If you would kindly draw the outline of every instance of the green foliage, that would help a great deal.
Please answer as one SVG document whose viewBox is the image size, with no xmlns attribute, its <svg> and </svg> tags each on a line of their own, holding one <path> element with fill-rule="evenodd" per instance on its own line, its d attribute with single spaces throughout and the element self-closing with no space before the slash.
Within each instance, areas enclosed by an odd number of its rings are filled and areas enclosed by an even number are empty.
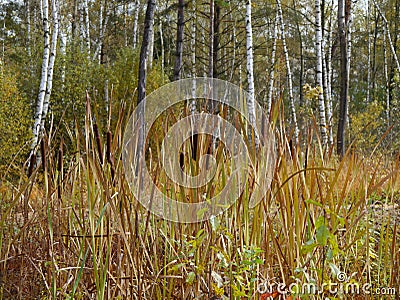
<svg viewBox="0 0 400 300">
<path fill-rule="evenodd" d="M 81 129 L 84 127 L 84 122 L 86 114 L 86 93 L 90 98 L 93 111 L 100 129 L 103 133 L 107 130 L 109 118 L 111 128 L 115 126 L 123 103 L 128 107 L 132 107 L 136 105 L 136 97 L 137 79 L 139 60 L 138 52 L 128 47 L 122 48 L 116 53 L 115 61 L 111 64 L 99 64 L 93 61 L 88 61 L 87 56 L 79 51 L 68 51 L 65 58 L 61 57 L 57 60 L 57 71 L 55 75 L 51 103 L 51 108 L 54 115 L 54 121 L 56 125 L 61 125 L 59 129 L 63 137 L 68 135 L 65 128 L 75 128 L 75 121 Z M 151 70 L 149 70 L 147 77 L 147 93 L 151 92 L 167 82 L 167 77 L 163 74 L 159 65 L 155 64 Z M 65 67 L 65 78 L 64 81 L 61 75 Z M 106 96 L 108 89 L 108 99 Z"/>
<path fill-rule="evenodd" d="M 372 150 L 381 137 L 384 131 L 382 128 L 382 114 L 384 113 L 384 109 L 381 104 L 375 101 L 365 106 L 364 110 L 363 110 L 358 113 L 351 116 L 351 130 L 355 146 L 359 149 L 363 149 L 365 151 Z"/>
<path fill-rule="evenodd" d="M 0 143 L 0 174 L 4 172 L 10 165 L 19 170 L 21 164 L 29 151 L 29 142 L 31 135 L 30 121 L 31 121 L 29 105 L 28 101 L 20 92 L 17 85 L 17 76 L 12 69 L 0 66 L 0 126 L 1 130 Z"/>
</svg>

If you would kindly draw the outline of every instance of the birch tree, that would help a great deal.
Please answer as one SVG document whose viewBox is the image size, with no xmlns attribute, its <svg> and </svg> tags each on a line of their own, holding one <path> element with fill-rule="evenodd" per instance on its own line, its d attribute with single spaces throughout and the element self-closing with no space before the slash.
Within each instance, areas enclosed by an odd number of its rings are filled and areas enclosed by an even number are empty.
<svg viewBox="0 0 400 300">
<path fill-rule="evenodd" d="M 395 61 L 397 69 L 397 70 L 400 74 L 400 64 L 397 55 L 395 47 L 392 40 L 389 28 L 387 19 L 385 15 L 383 13 L 379 6 L 375 0 L 372 0 L 379 14 L 383 20 L 385 28 L 385 30 L 388 40 L 393 57 L 394 62 Z"/>
<path fill-rule="evenodd" d="M 275 71 L 275 65 L 276 47 L 278 35 L 278 29 L 279 15 L 277 11 L 275 18 L 275 20 L 273 30 L 273 37 L 272 35 L 273 43 L 271 55 L 271 64 L 269 76 L 269 84 L 267 100 L 267 109 L 268 117 L 271 112 L 272 104 L 272 99 L 274 83 Z"/>
<path fill-rule="evenodd" d="M 370 24 L 370 0 L 367 0 L 367 14 L 366 29 L 368 37 L 367 38 L 367 42 L 368 52 L 367 57 L 368 55 L 367 62 L 367 83 L 366 102 L 368 103 L 370 102 L 370 98 L 371 78 L 371 43 Z"/>
<path fill-rule="evenodd" d="M 340 103 L 338 123 L 337 144 L 337 152 L 339 156 L 343 157 L 345 153 L 345 131 L 347 120 L 348 93 L 348 51 L 348 46 L 346 34 L 345 15 L 345 8 L 346 10 L 345 0 L 338 0 L 338 15 L 337 13 L 338 24 L 339 37 L 340 49 Z"/>
<path fill-rule="evenodd" d="M 151 20 L 149 30 L 149 36 L 148 53 L 147 58 L 148 64 L 147 68 L 152 69 L 153 64 L 154 48 L 154 29 L 155 25 L 154 14 L 157 10 L 157 5 L 155 5 L 153 12 L 153 17 Z"/>
<path fill-rule="evenodd" d="M 86 49 L 88 58 L 88 62 L 90 59 L 91 48 L 90 31 L 90 24 L 89 11 L 89 7 L 88 0 L 84 0 L 83 3 L 83 8 L 85 19 L 85 35 Z"/>
<path fill-rule="evenodd" d="M 43 24 L 43 29 L 44 45 L 42 62 L 41 71 L 41 77 L 39 91 L 37 100 L 36 104 L 34 125 L 33 128 L 33 138 L 31 146 L 32 151 L 31 155 L 34 155 L 35 149 L 38 143 L 39 137 L 41 133 L 41 122 L 43 115 L 43 105 L 46 92 L 47 81 L 48 77 L 48 68 L 50 52 L 50 41 L 49 22 L 48 18 L 49 14 L 49 5 L 48 0 L 43 0 L 42 5 L 43 16 L 42 20 Z"/>
<path fill-rule="evenodd" d="M 184 29 L 184 0 L 178 0 L 178 13 L 177 17 L 178 21 L 177 26 L 176 51 L 175 55 L 174 76 L 174 81 L 179 80 L 181 72 L 182 66 L 183 43 Z"/>
<path fill-rule="evenodd" d="M 52 3 L 53 28 L 51 46 L 49 62 L 48 67 L 47 82 L 46 89 L 43 106 L 43 110 L 41 122 L 41 130 L 43 130 L 50 103 L 50 98 L 52 90 L 53 75 L 54 71 L 54 67 L 56 56 L 58 36 L 59 30 L 59 26 L 58 5 L 57 0 L 53 0 Z"/>
<path fill-rule="evenodd" d="M 291 112 L 292 123 L 294 130 L 294 141 L 296 145 L 298 142 L 299 129 L 298 128 L 297 118 L 295 105 L 293 91 L 293 85 L 292 74 L 290 64 L 288 51 L 286 43 L 285 34 L 285 25 L 283 19 L 282 9 L 280 0 L 277 0 L 277 6 L 279 17 L 281 36 L 286 65 L 287 71 L 289 99 L 290 110 Z"/>
<path fill-rule="evenodd" d="M 327 125 L 328 129 L 329 137 L 329 142 L 331 146 L 334 144 L 333 135 L 333 130 L 332 121 L 333 117 L 332 108 L 332 86 L 331 84 L 333 71 L 332 64 L 332 48 L 333 44 L 332 31 L 332 14 L 331 12 L 329 22 L 328 37 L 328 41 L 327 54 L 323 56 L 324 63 L 322 64 L 325 66 L 324 79 L 324 88 L 325 96 Z M 333 9 L 333 2 L 332 0 L 331 5 Z M 322 46 L 322 51 L 324 48 Z"/>
<path fill-rule="evenodd" d="M 324 84 L 323 81 L 323 74 L 322 45 L 322 41 L 321 18 L 321 4 L 320 0 L 316 0 L 315 3 L 315 40 L 316 38 L 315 45 L 317 58 L 316 73 L 316 82 L 318 94 L 319 121 L 320 132 L 321 134 L 321 138 L 323 146 L 326 146 L 328 140 L 327 135 L 326 124 L 325 103 L 323 89 Z"/>
<path fill-rule="evenodd" d="M 210 0 L 210 12 L 209 35 L 209 58 L 208 73 L 208 77 L 210 77 L 210 78 L 214 77 L 214 59 L 213 61 L 214 55 L 214 0 Z"/>
<path fill-rule="evenodd" d="M 138 38 L 137 39 L 138 33 L 138 22 L 140 7 L 140 0 L 135 0 L 134 9 L 134 13 L 133 30 L 133 47 L 135 50 L 137 46 L 137 42 Z"/>
<path fill-rule="evenodd" d="M 190 42 L 191 54 L 191 75 L 193 79 L 192 84 L 192 98 L 193 98 L 190 105 L 190 111 L 192 115 L 195 114 L 196 110 L 196 101 L 195 97 L 196 93 L 196 44 L 196 20 L 197 22 L 196 15 L 196 0 L 192 0 L 192 14 L 191 19 L 192 17 L 191 30 L 191 38 Z"/>
<path fill-rule="evenodd" d="M 97 44 L 95 52 L 94 52 L 92 60 L 95 62 L 96 58 L 99 64 L 103 63 L 103 51 L 104 37 L 108 23 L 109 15 L 107 11 L 107 1 L 101 1 L 100 5 L 99 16 L 99 30 Z"/>
<path fill-rule="evenodd" d="M 154 17 L 154 13 L 156 4 L 156 0 L 148 0 L 144 24 L 144 28 L 143 37 L 140 54 L 139 64 L 138 81 L 138 98 L 137 103 L 139 104 L 145 98 L 146 94 L 146 76 L 147 62 L 149 53 L 148 52 L 151 32 L 152 30 L 152 25 Z"/>
<path fill-rule="evenodd" d="M 386 112 L 386 116 L 387 126 L 390 126 L 390 82 L 388 74 L 388 68 L 387 49 L 386 31 L 386 27 L 384 27 L 383 46 L 384 69 L 385 85 L 385 94 Z"/>
<path fill-rule="evenodd" d="M 252 33 L 251 8 L 251 0 L 246 0 L 246 15 L 245 19 L 246 25 L 246 38 L 247 60 L 247 70 L 248 88 L 248 92 L 247 105 L 250 124 L 255 129 L 256 127 L 255 99 L 254 84 L 254 77 L 253 66 L 254 62 L 253 55 L 253 37 Z M 254 130 L 255 136 L 254 134 L 255 140 L 255 146 L 258 147 L 259 141 L 256 130 Z"/>
</svg>

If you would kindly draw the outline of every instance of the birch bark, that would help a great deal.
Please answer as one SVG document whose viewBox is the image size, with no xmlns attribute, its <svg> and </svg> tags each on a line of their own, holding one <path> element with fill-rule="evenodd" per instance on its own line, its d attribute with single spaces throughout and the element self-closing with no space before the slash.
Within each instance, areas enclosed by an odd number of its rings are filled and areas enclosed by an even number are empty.
<svg viewBox="0 0 400 300">
<path fill-rule="evenodd" d="M 254 63 L 253 52 L 253 37 L 252 32 L 251 5 L 251 0 L 247 0 L 246 5 L 246 15 L 245 19 L 246 25 L 246 38 L 247 60 L 247 68 L 248 88 L 248 92 L 247 105 L 250 125 L 255 129 L 250 131 L 254 133 L 254 140 L 256 148 L 259 146 L 259 137 L 257 136 L 256 125 L 255 99 L 254 82 L 254 76 L 253 67 Z"/>
<path fill-rule="evenodd" d="M 275 69 L 276 47 L 278 35 L 278 29 L 279 15 L 277 11 L 274 24 L 273 35 L 273 43 L 271 55 L 271 64 L 269 77 L 270 76 L 268 93 L 267 102 L 267 111 L 268 117 L 271 112 L 272 104 L 272 100 L 274 84 L 275 70 Z"/>
<path fill-rule="evenodd" d="M 52 90 L 53 75 L 54 71 L 54 66 L 56 57 L 57 45 L 59 29 L 59 25 L 58 6 L 57 0 L 52 0 L 52 6 L 53 28 L 51 45 L 50 56 L 48 65 L 47 84 L 46 89 L 43 106 L 43 110 L 41 122 L 41 131 L 43 131 L 45 122 L 49 107 L 50 102 L 50 98 Z"/>
<path fill-rule="evenodd" d="M 338 0 L 338 26 L 340 45 L 340 55 L 341 53 L 340 70 L 341 75 L 340 78 L 340 99 L 339 118 L 338 122 L 337 145 L 337 152 L 340 157 L 343 157 L 345 153 L 345 131 L 347 120 L 348 93 L 348 56 L 346 31 L 345 18 L 345 0 Z"/>
<path fill-rule="evenodd" d="M 48 77 L 48 67 L 50 52 L 50 36 L 48 20 L 48 15 L 49 9 L 48 4 L 48 0 L 43 0 L 43 7 L 42 5 L 43 16 L 42 23 L 43 21 L 44 42 L 44 46 L 42 62 L 41 71 L 41 78 L 38 96 L 36 104 L 34 125 L 33 128 L 33 138 L 31 146 L 32 154 L 34 153 L 41 133 L 41 124 L 43 109 L 43 105 L 46 92 L 47 81 Z"/>
<path fill-rule="evenodd" d="M 182 66 L 183 43 L 184 29 L 184 0 L 178 0 L 178 14 L 177 18 L 178 20 L 176 46 L 175 62 L 174 69 L 174 81 L 179 80 L 180 78 Z"/>
<path fill-rule="evenodd" d="M 135 0 L 135 6 L 133 30 L 133 48 L 136 49 L 137 45 L 137 38 L 138 26 L 138 22 L 140 6 L 140 0 Z"/>
<path fill-rule="evenodd" d="M 299 129 L 298 128 L 297 117 L 294 99 L 293 90 L 293 85 L 292 74 L 290 64 L 288 51 L 286 43 L 285 33 L 285 25 L 283 21 L 283 16 L 282 12 L 281 1 L 277 0 L 277 6 L 279 15 L 279 19 L 281 35 L 286 66 L 287 70 L 289 99 L 290 111 L 291 111 L 292 125 L 294 129 L 294 141 L 296 145 L 298 142 Z"/>
<path fill-rule="evenodd" d="M 315 39 L 316 39 L 315 43 L 317 60 L 316 71 L 316 82 L 318 93 L 318 101 L 319 119 L 319 123 L 321 138 L 323 146 L 327 146 L 328 137 L 327 139 L 326 119 L 325 104 L 323 88 L 324 87 L 323 78 L 323 71 L 322 48 L 322 42 L 321 19 L 321 5 L 320 0 L 316 0 L 315 3 Z"/>
</svg>

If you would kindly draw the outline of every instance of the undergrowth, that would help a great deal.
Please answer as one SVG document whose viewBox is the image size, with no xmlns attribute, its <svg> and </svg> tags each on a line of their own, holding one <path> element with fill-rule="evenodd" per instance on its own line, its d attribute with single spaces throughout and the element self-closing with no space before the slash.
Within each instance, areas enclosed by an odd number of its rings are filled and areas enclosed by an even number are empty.
<svg viewBox="0 0 400 300">
<path fill-rule="evenodd" d="M 273 182 L 263 201 L 252 210 L 247 207 L 255 183 L 249 178 L 245 190 L 235 204 L 222 214 L 202 223 L 190 224 L 171 223 L 152 215 L 134 199 L 125 178 L 121 157 L 121 144 L 129 110 L 124 105 L 114 128 L 103 128 L 95 123 L 88 99 L 84 128 L 67 128 L 69 150 L 63 141 L 54 145 L 54 133 L 50 131 L 43 141 L 41 159 L 28 177 L 23 169 L 17 182 L 0 181 L 1 212 L 0 225 L 0 296 L 5 299 L 250 299 L 264 299 L 268 296 L 277 297 L 277 285 L 270 291 L 263 290 L 265 283 L 314 284 L 340 283 L 340 274 L 344 274 L 346 282 L 375 287 L 396 288 L 399 294 L 400 239 L 398 225 L 400 221 L 399 159 L 388 160 L 373 152 L 368 158 L 350 150 L 340 161 L 329 149 L 323 149 L 313 128 L 303 135 L 303 147 L 295 147 L 287 140 L 283 124 L 276 121 L 278 160 L 275 166 Z M 167 193 L 181 201 L 202 195 L 175 190 L 173 183 L 159 182 L 165 174 L 157 172 L 158 162 L 152 163 L 154 179 Z M 282 298 L 321 299 L 357 298 L 339 290 L 334 296 L 326 287 L 320 295 L 310 295 L 298 289 Z M 376 295 L 360 292 L 359 299 L 376 299 Z M 162 138 L 164 128 L 153 131 L 153 139 Z M 217 164 L 224 164 L 224 155 L 218 155 Z M 185 163 L 188 170 L 194 162 L 186 158 Z M 225 178 L 214 184 L 225 185 Z"/>
</svg>

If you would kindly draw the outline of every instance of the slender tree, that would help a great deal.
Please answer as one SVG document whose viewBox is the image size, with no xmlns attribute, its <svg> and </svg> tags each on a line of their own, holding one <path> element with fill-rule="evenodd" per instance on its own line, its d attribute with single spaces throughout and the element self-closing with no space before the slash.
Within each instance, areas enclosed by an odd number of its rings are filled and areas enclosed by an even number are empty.
<svg viewBox="0 0 400 300">
<path fill-rule="evenodd" d="M 85 35 L 86 49 L 88 57 L 88 60 L 90 60 L 91 47 L 90 28 L 89 6 L 88 0 L 84 0 L 83 3 L 83 10 L 85 18 Z"/>
<path fill-rule="evenodd" d="M 246 15 L 245 19 L 246 25 L 246 38 L 247 60 L 247 69 L 248 89 L 248 93 L 247 104 L 249 119 L 250 123 L 253 128 L 256 128 L 255 95 L 254 86 L 254 75 L 253 66 L 254 62 L 253 55 L 253 42 L 252 25 L 252 21 L 251 17 L 252 13 L 251 9 L 252 3 L 251 5 L 251 0 L 246 0 Z M 255 130 L 254 129 L 255 137 L 255 146 L 258 147 L 259 139 Z"/>
<path fill-rule="evenodd" d="M 184 29 L 185 22 L 184 19 L 184 0 L 178 0 L 178 13 L 177 18 L 178 20 L 176 44 L 175 62 L 174 69 L 174 81 L 179 80 L 181 72 L 182 66 L 183 45 Z"/>
<path fill-rule="evenodd" d="M 334 144 L 333 133 L 333 127 L 332 123 L 333 119 L 332 106 L 332 84 L 331 86 L 333 70 L 332 63 L 332 48 L 333 44 L 332 31 L 332 17 L 330 17 L 328 33 L 328 43 L 327 52 L 324 65 L 326 65 L 325 69 L 324 80 L 325 86 L 326 112 L 327 124 L 329 136 L 329 142 L 331 146 Z M 332 5 L 333 8 L 333 2 Z"/>
<path fill-rule="evenodd" d="M 316 26 L 315 31 L 315 35 L 316 39 L 315 44 L 317 58 L 316 73 L 316 82 L 318 93 L 319 122 L 322 143 L 325 147 L 328 141 L 326 125 L 325 103 L 323 89 L 324 84 L 323 81 L 323 76 L 322 41 L 321 18 L 321 4 L 320 0 L 315 0 L 315 22 Z"/>
<path fill-rule="evenodd" d="M 48 73 L 46 89 L 43 105 L 43 110 L 41 122 L 41 130 L 43 130 L 50 103 L 50 98 L 52 90 L 53 77 L 55 61 L 56 57 L 57 45 L 59 29 L 59 25 L 58 6 L 57 0 L 52 0 L 52 8 L 53 24 L 53 28 L 51 46 L 49 62 L 48 67 Z"/>
<path fill-rule="evenodd" d="M 196 75 L 196 20 L 197 22 L 196 13 L 196 0 L 192 0 L 192 12 L 191 16 L 192 20 L 191 27 L 191 37 L 190 41 L 191 55 L 191 75 L 193 79 L 192 86 L 192 96 L 193 98 L 190 105 L 190 111 L 192 115 L 196 112 L 196 102 L 195 98 L 196 90 L 196 79 L 195 81 Z"/>
<path fill-rule="evenodd" d="M 148 57 L 148 52 L 152 25 L 154 17 L 154 12 L 156 4 L 156 0 L 148 0 L 147 5 L 146 13 L 144 23 L 144 27 L 143 38 L 141 47 L 139 64 L 138 79 L 138 105 L 145 98 L 146 94 L 146 68 Z"/>
<path fill-rule="evenodd" d="M 367 14 L 366 29 L 368 37 L 367 38 L 368 48 L 367 71 L 367 85 L 366 102 L 369 103 L 370 101 L 371 78 L 371 47 L 370 20 L 370 0 L 367 0 Z"/>
<path fill-rule="evenodd" d="M 31 146 L 32 151 L 31 155 L 35 155 L 35 149 L 38 143 L 41 132 L 41 123 L 43 112 L 43 105 L 46 92 L 47 83 L 48 77 L 48 67 L 50 52 L 50 43 L 49 20 L 49 5 L 48 0 L 43 0 L 42 4 L 43 18 L 42 17 L 43 27 L 44 45 L 42 62 L 41 71 L 41 77 L 39 91 L 37 100 L 36 104 L 35 117 L 33 129 L 33 138 Z"/>
<path fill-rule="evenodd" d="M 140 0 L 135 0 L 134 5 L 134 13 L 133 30 L 133 47 L 135 50 L 137 46 L 137 42 L 138 38 L 137 39 L 138 33 L 138 23 L 140 7 Z"/>
<path fill-rule="evenodd" d="M 276 48 L 278 36 L 278 29 L 279 17 L 278 10 L 275 17 L 275 18 L 273 30 L 273 34 L 272 38 L 273 40 L 273 44 L 271 54 L 271 65 L 269 75 L 269 84 L 267 102 L 267 111 L 268 115 L 270 114 L 272 106 L 272 99 L 274 83 L 275 71 Z"/>
<path fill-rule="evenodd" d="M 387 126 L 390 126 L 390 83 L 388 73 L 388 59 L 387 48 L 386 31 L 386 27 L 384 27 L 383 46 L 384 69 L 385 85 L 385 94 L 386 112 L 386 116 Z"/>
<path fill-rule="evenodd" d="M 299 129 L 298 128 L 297 117 L 294 99 L 292 74 L 290 64 L 288 51 L 286 41 L 285 34 L 286 36 L 285 25 L 283 19 L 282 7 L 281 6 L 281 1 L 277 0 L 277 7 L 279 15 L 279 19 L 281 35 L 283 48 L 285 59 L 287 71 L 289 96 L 289 102 L 291 114 L 293 129 L 294 127 L 294 141 L 296 145 L 298 142 Z"/>
<path fill-rule="evenodd" d="M 213 77 L 214 77 L 214 40 L 214 7 L 214 0 L 210 0 L 210 10 L 209 15 L 210 13 L 209 32 L 209 58 L 208 73 L 208 77 L 212 78 Z"/>
<path fill-rule="evenodd" d="M 346 9 L 345 0 L 338 0 L 338 12 L 337 16 L 338 20 L 338 29 L 339 33 L 340 53 L 340 103 L 338 123 L 337 142 L 337 152 L 339 156 L 343 157 L 346 151 L 345 146 L 345 131 L 347 120 L 348 93 L 349 78 L 348 75 L 348 52 L 347 45 L 348 47 L 346 32 L 345 11 Z"/>
</svg>

